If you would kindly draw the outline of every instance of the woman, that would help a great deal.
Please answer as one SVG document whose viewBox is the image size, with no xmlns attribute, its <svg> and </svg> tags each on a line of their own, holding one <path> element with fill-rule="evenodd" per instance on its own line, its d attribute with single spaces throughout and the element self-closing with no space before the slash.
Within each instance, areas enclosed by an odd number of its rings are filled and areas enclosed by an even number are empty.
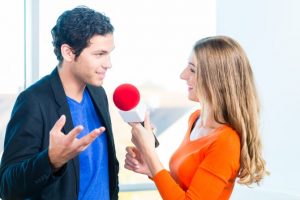
<svg viewBox="0 0 300 200">
<path fill-rule="evenodd" d="M 266 173 L 265 162 L 262 157 L 261 144 L 258 125 L 259 121 L 259 105 L 251 68 L 245 53 L 238 43 L 229 37 L 221 36 L 203 38 L 195 44 L 187 66 L 179 77 L 186 81 L 188 86 L 188 99 L 199 102 L 202 110 L 197 110 L 190 116 L 187 132 L 181 144 L 169 161 L 170 172 L 166 171 L 163 167 L 155 150 L 149 117 L 145 117 L 145 128 L 138 123 L 131 123 L 132 129 L 132 141 L 136 147 L 128 147 L 124 167 L 135 172 L 148 175 L 155 183 L 163 199 L 203 199 L 207 200 L 218 199 L 229 199 L 237 177 L 240 184 L 250 185 L 261 181 Z"/>
</svg>

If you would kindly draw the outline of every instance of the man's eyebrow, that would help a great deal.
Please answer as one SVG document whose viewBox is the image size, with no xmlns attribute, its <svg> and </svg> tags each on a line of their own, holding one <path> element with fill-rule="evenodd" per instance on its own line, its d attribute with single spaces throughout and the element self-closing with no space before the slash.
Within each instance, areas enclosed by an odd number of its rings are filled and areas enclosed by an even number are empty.
<svg viewBox="0 0 300 200">
<path fill-rule="evenodd" d="M 100 49 L 98 50 L 92 51 L 95 53 L 109 53 L 107 52 L 109 51 Z"/>
<path fill-rule="evenodd" d="M 92 52 L 96 53 L 105 53 L 106 54 L 114 50 L 115 48 L 114 46 L 111 51 L 103 49 L 97 49 Z"/>
</svg>

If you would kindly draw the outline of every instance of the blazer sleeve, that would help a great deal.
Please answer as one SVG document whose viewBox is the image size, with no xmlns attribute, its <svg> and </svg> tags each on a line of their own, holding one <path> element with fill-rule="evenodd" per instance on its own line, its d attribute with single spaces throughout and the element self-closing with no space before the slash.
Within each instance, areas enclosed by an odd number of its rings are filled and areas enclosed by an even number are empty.
<svg viewBox="0 0 300 200">
<path fill-rule="evenodd" d="M 48 149 L 42 149 L 42 140 L 45 135 L 43 132 L 43 117 L 42 117 L 39 103 L 33 95 L 23 91 L 18 97 L 14 106 L 10 120 L 8 124 L 5 137 L 4 148 L 0 169 L 0 196 L 4 199 L 23 199 L 32 195 L 35 191 L 39 191 L 48 184 L 60 177 L 53 175 L 48 156 Z"/>
</svg>

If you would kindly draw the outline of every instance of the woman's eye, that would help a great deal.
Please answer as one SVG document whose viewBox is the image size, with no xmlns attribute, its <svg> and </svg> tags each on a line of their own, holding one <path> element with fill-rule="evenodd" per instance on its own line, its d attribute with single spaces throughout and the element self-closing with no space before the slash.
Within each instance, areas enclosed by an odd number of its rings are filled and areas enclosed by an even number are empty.
<svg viewBox="0 0 300 200">
<path fill-rule="evenodd" d="M 195 73 L 195 69 L 191 68 L 190 67 L 190 71 L 193 73 Z"/>
</svg>

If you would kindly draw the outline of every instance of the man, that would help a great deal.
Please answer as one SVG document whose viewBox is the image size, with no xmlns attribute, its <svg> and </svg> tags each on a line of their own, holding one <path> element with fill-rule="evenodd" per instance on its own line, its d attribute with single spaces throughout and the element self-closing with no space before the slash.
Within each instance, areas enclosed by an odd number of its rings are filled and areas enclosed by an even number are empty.
<svg viewBox="0 0 300 200">
<path fill-rule="evenodd" d="M 86 7 L 81 6 L 65 12 L 59 17 L 52 31 L 54 50 L 58 60 L 59 64 L 50 75 L 46 76 L 20 94 L 16 100 L 6 132 L 4 148 L 0 171 L 0 196 L 4 199 L 47 199 L 51 200 L 98 199 L 118 199 L 118 176 L 119 166 L 116 156 L 106 93 L 101 86 L 107 70 L 111 68 L 110 53 L 114 49 L 113 28 L 108 17 Z"/>
</svg>

